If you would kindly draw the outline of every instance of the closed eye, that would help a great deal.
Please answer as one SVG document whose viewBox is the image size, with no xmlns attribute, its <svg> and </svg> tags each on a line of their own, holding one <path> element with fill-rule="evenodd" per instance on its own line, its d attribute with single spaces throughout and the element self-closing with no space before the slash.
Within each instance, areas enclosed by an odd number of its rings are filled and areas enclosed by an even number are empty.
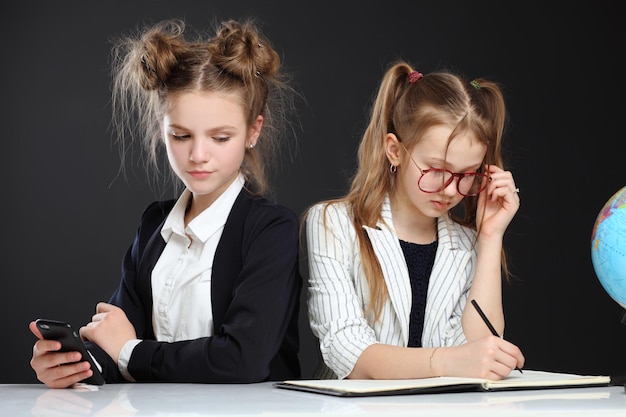
<svg viewBox="0 0 626 417">
<path fill-rule="evenodd" d="M 223 143 L 228 141 L 232 138 L 229 136 L 221 136 L 217 137 L 213 137 L 213 138 L 216 142 Z"/>
<path fill-rule="evenodd" d="M 188 134 L 181 134 L 171 133 L 171 135 L 173 138 L 173 139 L 181 141 L 188 139 L 192 136 Z"/>
</svg>

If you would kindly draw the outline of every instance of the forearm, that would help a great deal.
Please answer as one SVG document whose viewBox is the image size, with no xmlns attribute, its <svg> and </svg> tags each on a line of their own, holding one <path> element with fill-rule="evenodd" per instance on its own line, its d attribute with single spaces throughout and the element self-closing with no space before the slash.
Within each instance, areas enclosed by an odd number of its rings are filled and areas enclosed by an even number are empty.
<svg viewBox="0 0 626 417">
<path fill-rule="evenodd" d="M 434 348 L 417 348 L 403 347 L 381 344 L 374 344 L 365 349 L 359 358 L 353 370 L 346 378 L 361 379 L 396 379 L 423 378 L 436 376 L 435 370 L 432 362 L 434 361 L 436 352 Z"/>
<path fill-rule="evenodd" d="M 502 299 L 502 286 L 501 263 L 502 239 L 485 239 L 478 242 L 478 254 L 474 278 L 468 296 L 468 301 L 464 308 L 462 323 L 464 332 L 468 341 L 474 340 L 492 334 L 470 302 L 472 298 L 476 300 L 498 333 L 502 335 L 505 327 Z"/>
</svg>

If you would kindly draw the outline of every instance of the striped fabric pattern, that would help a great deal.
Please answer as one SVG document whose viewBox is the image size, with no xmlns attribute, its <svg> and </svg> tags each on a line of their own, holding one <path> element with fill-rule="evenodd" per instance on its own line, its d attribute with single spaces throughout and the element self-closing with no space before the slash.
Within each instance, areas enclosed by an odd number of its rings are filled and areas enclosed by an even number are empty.
<svg viewBox="0 0 626 417">
<path fill-rule="evenodd" d="M 389 199 L 385 199 L 382 209 L 383 221 L 374 228 L 364 226 L 381 266 L 390 297 L 383 306 L 380 320 L 371 323 L 363 314 L 369 302 L 369 293 L 358 250 L 357 238 L 350 219 L 350 208 L 342 202 L 329 205 L 324 219 L 324 206 L 321 202 L 310 209 L 306 222 L 306 233 L 309 269 L 308 296 L 308 310 L 311 329 L 320 342 L 320 350 L 326 369 L 321 369 L 317 376 L 324 378 L 345 378 L 352 370 L 358 358 L 365 348 L 376 343 L 406 346 L 408 341 L 409 317 L 411 306 L 411 291 L 408 271 L 398 238 L 393 228 Z M 435 261 L 429 284 L 422 345 L 426 347 L 459 345 L 466 341 L 461 325 L 461 315 L 466 302 L 475 267 L 476 255 L 473 246 L 475 231 L 452 222 L 448 217 L 440 217 L 438 221 L 438 247 Z"/>
</svg>

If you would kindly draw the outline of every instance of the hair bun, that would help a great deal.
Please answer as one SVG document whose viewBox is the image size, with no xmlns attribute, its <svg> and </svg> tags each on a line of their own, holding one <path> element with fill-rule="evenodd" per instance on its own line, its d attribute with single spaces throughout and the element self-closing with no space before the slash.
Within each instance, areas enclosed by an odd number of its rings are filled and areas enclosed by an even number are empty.
<svg viewBox="0 0 626 417">
<path fill-rule="evenodd" d="M 152 29 L 145 33 L 141 40 L 142 44 L 140 50 L 144 52 L 138 57 L 143 70 L 143 78 L 140 83 L 145 89 L 152 90 L 157 89 L 170 75 L 173 69 L 178 63 L 178 56 L 185 50 L 186 44 L 183 34 L 185 27 L 184 21 L 176 20 L 168 20 L 155 25 Z"/>
<path fill-rule="evenodd" d="M 280 58 L 271 46 L 268 40 L 261 37 L 251 20 L 241 23 L 233 20 L 222 23 L 216 34 L 210 47 L 213 63 L 231 74 L 246 81 L 254 77 L 272 77 L 278 72 L 280 64 Z"/>
</svg>

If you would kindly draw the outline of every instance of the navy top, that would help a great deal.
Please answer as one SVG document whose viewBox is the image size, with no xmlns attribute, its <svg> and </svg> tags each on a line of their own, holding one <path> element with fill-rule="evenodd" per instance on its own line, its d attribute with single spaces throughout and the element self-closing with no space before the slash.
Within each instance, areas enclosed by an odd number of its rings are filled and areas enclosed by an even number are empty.
<svg viewBox="0 0 626 417">
<path fill-rule="evenodd" d="M 409 332 L 408 347 L 422 347 L 421 341 L 423 329 L 429 278 L 433 267 L 438 241 L 436 240 L 429 244 L 420 244 L 412 243 L 400 240 L 400 244 L 402 248 L 408 269 L 412 293 L 412 304 L 409 323 Z"/>
</svg>

